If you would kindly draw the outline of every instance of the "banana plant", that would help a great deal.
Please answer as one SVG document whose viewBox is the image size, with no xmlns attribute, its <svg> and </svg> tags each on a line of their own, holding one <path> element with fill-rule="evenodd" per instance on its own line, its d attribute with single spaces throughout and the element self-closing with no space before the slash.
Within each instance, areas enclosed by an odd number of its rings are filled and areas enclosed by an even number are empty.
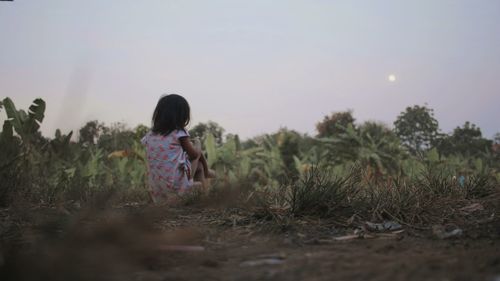
<svg viewBox="0 0 500 281">
<path fill-rule="evenodd" d="M 308 151 L 302 153 L 299 156 L 295 155 L 293 156 L 295 167 L 301 176 L 305 175 L 306 171 L 307 173 L 311 167 L 316 166 L 327 166 L 327 161 L 326 161 L 328 154 L 328 150 L 321 150 L 319 146 L 316 145 L 311 147 Z"/>
<path fill-rule="evenodd" d="M 128 150 L 120 150 L 111 152 L 107 157 L 110 160 L 109 165 L 110 173 L 112 173 L 114 181 L 126 186 L 133 188 L 144 188 L 146 181 L 146 164 L 144 163 L 145 153 L 145 149 L 139 141 L 135 140 L 132 145 L 132 148 Z"/>
<path fill-rule="evenodd" d="M 39 123 L 44 119 L 45 103 L 42 99 L 36 99 L 30 107 L 28 113 L 23 110 L 17 110 L 12 100 L 7 97 L 1 101 L 0 107 L 6 111 L 7 118 L 4 122 L 0 136 L 0 143 L 1 147 L 0 152 L 2 156 L 0 162 L 0 171 L 12 165 L 21 158 L 32 157 L 35 152 L 31 148 L 31 144 L 40 126 Z M 14 134 L 14 130 L 17 135 L 16 137 Z M 31 161 L 35 159 L 28 159 Z"/>
<path fill-rule="evenodd" d="M 358 162 L 370 172 L 374 177 L 378 178 L 387 173 L 397 173 L 400 169 L 400 160 L 402 153 L 399 142 L 389 129 L 385 128 L 383 125 L 371 122 L 367 122 L 356 129 L 350 124 L 345 128 L 343 132 L 334 137 L 320 139 L 329 150 L 329 160 L 333 162 L 332 164 L 341 164 L 351 162 Z"/>
<path fill-rule="evenodd" d="M 237 167 L 241 158 L 237 143 L 234 138 L 228 138 L 225 143 L 218 147 L 216 145 L 215 139 L 212 134 L 208 133 L 206 137 L 204 143 L 207 154 L 207 163 L 210 167 L 215 169 L 218 175 L 222 177 L 226 181 L 235 181 L 237 177 L 238 169 Z"/>
<path fill-rule="evenodd" d="M 69 160 L 71 159 L 66 159 L 70 157 L 71 157 L 73 153 L 71 151 L 71 138 L 73 134 L 72 130 L 66 135 L 62 134 L 60 130 L 58 129 L 57 128 L 54 139 L 53 138 L 50 142 L 51 153 L 55 154 L 55 155 L 58 159 Z"/>
<path fill-rule="evenodd" d="M 32 139 L 34 135 L 40 127 L 40 123 L 44 120 L 44 114 L 46 106 L 45 102 L 41 99 L 35 99 L 29 109 L 27 114 L 24 110 L 17 110 L 14 104 L 11 99 L 7 97 L 3 101 L 2 103 L 7 115 L 8 120 L 4 123 L 4 132 L 7 132 L 7 136 L 13 130 L 19 135 L 24 143 L 29 143 Z"/>
<path fill-rule="evenodd" d="M 205 147 L 207 154 L 207 162 L 210 167 L 216 169 L 218 175 L 226 181 L 233 182 L 241 179 L 250 178 L 254 181 L 255 185 L 268 186 L 278 186 L 277 179 L 284 174 L 284 167 L 279 148 L 274 139 L 270 136 L 263 137 L 260 141 L 260 146 L 242 150 L 238 145 L 237 139 L 231 137 L 219 147 L 216 147 L 214 137 L 208 134 L 205 140 Z"/>
</svg>

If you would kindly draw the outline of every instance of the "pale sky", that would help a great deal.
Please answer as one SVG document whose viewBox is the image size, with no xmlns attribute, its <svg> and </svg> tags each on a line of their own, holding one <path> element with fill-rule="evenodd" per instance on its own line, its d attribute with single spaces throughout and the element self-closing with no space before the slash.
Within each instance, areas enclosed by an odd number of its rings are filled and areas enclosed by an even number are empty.
<svg viewBox="0 0 500 281">
<path fill-rule="evenodd" d="M 0 99 L 9 95 L 20 108 L 27 109 L 34 98 L 41 97 L 48 103 L 42 130 L 46 136 L 53 136 L 55 128 L 77 131 L 86 121 L 96 119 L 108 123 L 123 122 L 132 127 L 140 123 L 148 124 L 158 98 L 165 93 L 183 94 L 191 105 L 193 123 L 215 120 L 230 133 L 237 133 L 244 138 L 275 131 L 283 127 L 314 135 L 316 123 L 331 112 L 352 109 L 357 121 L 376 120 L 392 125 L 398 114 L 408 106 L 427 103 L 433 109 L 443 131 L 448 132 L 467 121 L 478 124 L 487 138 L 500 130 L 500 0 L 367 0 L 363 1 L 305 0 L 200 1 L 180 0 L 86 0 L 15 0 L 11 2 L 0 1 Z M 387 78 L 393 74 L 397 80 L 391 82 Z M 6 119 L 1 111 L 0 122 Z"/>
</svg>

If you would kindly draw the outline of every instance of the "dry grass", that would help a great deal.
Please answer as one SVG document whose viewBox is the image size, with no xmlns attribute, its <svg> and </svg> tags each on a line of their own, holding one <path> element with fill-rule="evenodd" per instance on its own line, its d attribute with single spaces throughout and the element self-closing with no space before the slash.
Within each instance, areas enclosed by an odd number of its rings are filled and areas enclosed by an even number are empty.
<svg viewBox="0 0 500 281">
<path fill-rule="evenodd" d="M 435 224 L 439 224 L 462 219 L 464 214 L 458 210 L 499 191 L 485 176 L 469 177 L 462 186 L 455 179 L 446 177 L 438 173 L 424 173 L 414 179 L 397 179 L 371 184 L 363 180 L 363 170 L 355 169 L 345 176 L 339 176 L 316 167 L 311 169 L 301 178 L 276 190 L 263 191 L 256 193 L 253 208 L 256 216 L 273 220 L 280 226 L 286 225 L 294 218 L 307 217 L 330 218 L 339 221 L 346 221 L 354 216 L 362 220 L 377 222 L 388 220 L 393 220 L 405 225 L 422 228 Z"/>
</svg>

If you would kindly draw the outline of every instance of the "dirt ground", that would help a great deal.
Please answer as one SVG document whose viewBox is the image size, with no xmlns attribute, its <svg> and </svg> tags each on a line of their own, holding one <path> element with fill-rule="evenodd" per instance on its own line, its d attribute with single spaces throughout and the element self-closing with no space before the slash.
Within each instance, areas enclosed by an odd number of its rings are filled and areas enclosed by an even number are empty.
<svg viewBox="0 0 500 281">
<path fill-rule="evenodd" d="M 500 281 L 500 221 L 496 218 L 484 223 L 463 228 L 463 235 L 447 239 L 438 239 L 430 229 L 413 229 L 405 226 L 402 231 L 364 232 L 357 227 L 343 227 L 332 221 L 306 218 L 296 220 L 280 227 L 275 222 L 256 219 L 237 208 L 215 209 L 194 207 L 165 208 L 136 206 L 96 210 L 91 209 L 75 211 L 62 208 L 9 209 L 1 210 L 0 232 L 1 236 L 0 279 L 5 280 L 262 280 L 477 280 Z"/>
</svg>

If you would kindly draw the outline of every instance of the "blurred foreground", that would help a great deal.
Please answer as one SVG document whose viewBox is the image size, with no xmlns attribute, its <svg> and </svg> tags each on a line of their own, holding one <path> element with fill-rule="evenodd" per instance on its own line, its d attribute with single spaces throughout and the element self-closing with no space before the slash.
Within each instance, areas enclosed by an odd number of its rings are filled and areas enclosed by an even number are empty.
<svg viewBox="0 0 500 281">
<path fill-rule="evenodd" d="M 324 219 L 308 216 L 284 218 L 283 211 L 274 209 L 274 219 L 256 206 L 242 205 L 231 191 L 216 195 L 202 195 L 211 202 L 217 202 L 216 206 L 204 203 L 192 204 L 184 202 L 178 207 L 164 207 L 133 204 L 111 207 L 100 202 L 84 207 L 71 204 L 54 208 L 18 206 L 0 210 L 1 233 L 0 280 L 11 280 L 493 280 L 500 277 L 500 220 L 497 215 L 500 208 L 499 194 L 457 210 L 463 219 L 427 227 L 415 227 L 390 223 L 387 228 L 377 228 L 382 224 L 373 224 L 356 215 L 346 218 Z M 456 233 L 446 237 L 445 233 Z"/>
</svg>

